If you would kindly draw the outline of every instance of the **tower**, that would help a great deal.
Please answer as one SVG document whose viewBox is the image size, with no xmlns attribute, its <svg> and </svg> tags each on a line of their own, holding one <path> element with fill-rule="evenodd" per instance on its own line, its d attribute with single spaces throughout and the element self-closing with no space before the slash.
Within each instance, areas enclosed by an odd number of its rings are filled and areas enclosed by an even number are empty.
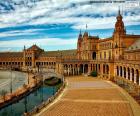
<svg viewBox="0 0 140 116">
<path fill-rule="evenodd" d="M 81 57 L 81 53 L 82 41 L 82 36 L 81 29 L 78 37 L 77 47 L 77 51 L 78 59 L 82 58 Z"/>
<path fill-rule="evenodd" d="M 26 48 L 24 44 L 23 55 L 23 66 L 24 68 L 26 64 L 25 59 L 26 61 Z"/>
<path fill-rule="evenodd" d="M 120 9 L 118 10 L 118 14 L 116 18 L 117 20 L 115 24 L 115 27 L 113 35 L 114 43 L 114 58 L 116 59 L 120 59 L 122 57 L 123 51 L 123 46 L 124 48 L 123 41 L 123 36 L 126 35 L 126 32 L 123 20 L 122 21 L 123 18 L 121 14 Z"/>
<path fill-rule="evenodd" d="M 122 21 L 123 18 L 120 12 L 120 8 L 118 11 L 118 13 L 117 18 L 116 16 L 117 22 L 115 24 L 114 35 L 117 34 L 123 35 L 126 34 L 126 30 L 125 29 L 123 19 Z"/>
</svg>

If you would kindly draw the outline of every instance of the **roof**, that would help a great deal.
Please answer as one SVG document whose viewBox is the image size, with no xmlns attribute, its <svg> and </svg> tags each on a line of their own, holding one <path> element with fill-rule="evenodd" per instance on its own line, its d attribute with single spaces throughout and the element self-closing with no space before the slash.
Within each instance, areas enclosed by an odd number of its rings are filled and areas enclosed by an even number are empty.
<svg viewBox="0 0 140 116">
<path fill-rule="evenodd" d="M 23 52 L 0 52 L 0 58 L 4 58 L 17 57 L 23 57 Z"/>
<path fill-rule="evenodd" d="M 26 50 L 43 50 L 35 44 L 33 45 L 29 48 Z"/>
<path fill-rule="evenodd" d="M 99 39 L 99 37 L 97 36 L 90 36 L 87 38 L 92 39 Z"/>
<path fill-rule="evenodd" d="M 140 50 L 140 37 L 139 39 L 135 41 L 132 45 L 128 47 L 125 51 L 129 51 Z"/>
<path fill-rule="evenodd" d="M 64 56 L 71 56 L 76 55 L 76 49 L 71 49 L 73 50 L 64 50 L 52 51 L 48 51 L 44 52 L 39 56 L 48 57 L 46 56 L 51 57 Z"/>
<path fill-rule="evenodd" d="M 132 35 L 129 34 L 127 34 L 122 37 L 127 38 L 140 38 L 140 35 L 136 35 L 130 34 Z"/>
</svg>

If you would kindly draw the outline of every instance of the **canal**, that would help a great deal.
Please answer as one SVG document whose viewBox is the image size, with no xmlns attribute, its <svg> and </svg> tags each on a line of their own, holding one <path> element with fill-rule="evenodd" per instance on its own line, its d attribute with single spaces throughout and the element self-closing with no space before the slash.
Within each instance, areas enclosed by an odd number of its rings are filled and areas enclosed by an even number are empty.
<svg viewBox="0 0 140 116">
<path fill-rule="evenodd" d="M 42 86 L 36 90 L 31 93 L 27 96 L 16 102 L 8 106 L 1 109 L 0 110 L 0 116 L 22 116 L 25 112 L 29 112 L 33 110 L 33 108 L 37 107 L 39 105 L 44 101 L 45 101 L 49 100 L 47 99 L 53 96 L 58 89 L 59 89 L 60 85 L 54 86 L 47 86 L 43 84 L 42 85 Z M 21 81 L 25 83 L 27 81 L 23 80 L 25 81 Z M 24 83 L 20 83 L 21 85 Z"/>
</svg>

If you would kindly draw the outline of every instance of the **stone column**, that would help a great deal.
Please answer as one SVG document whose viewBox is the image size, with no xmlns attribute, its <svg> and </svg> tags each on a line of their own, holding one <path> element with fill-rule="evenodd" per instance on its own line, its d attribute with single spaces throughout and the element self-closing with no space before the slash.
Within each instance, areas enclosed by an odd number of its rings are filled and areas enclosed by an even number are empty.
<svg viewBox="0 0 140 116">
<path fill-rule="evenodd" d="M 126 79 L 128 79 L 128 71 L 126 69 Z"/>
<path fill-rule="evenodd" d="M 72 68 L 73 75 L 75 75 L 75 67 L 73 65 Z"/>
<path fill-rule="evenodd" d="M 88 65 L 88 73 L 92 72 L 91 71 L 91 65 Z"/>
<path fill-rule="evenodd" d="M 120 73 L 121 72 L 120 69 L 120 67 L 118 72 L 119 72 L 119 76 L 118 74 L 119 78 L 121 74 Z"/>
<path fill-rule="evenodd" d="M 84 73 L 84 64 L 83 66 L 83 75 Z"/>
<path fill-rule="evenodd" d="M 124 79 L 124 71 L 122 67 L 122 76 Z"/>
<path fill-rule="evenodd" d="M 115 72 L 115 76 L 117 76 L 117 68 L 115 68 L 114 71 Z"/>
<path fill-rule="evenodd" d="M 68 66 L 68 77 L 70 75 L 69 64 Z"/>
<path fill-rule="evenodd" d="M 134 73 L 134 83 L 136 83 L 136 73 Z"/>
<path fill-rule="evenodd" d="M 79 76 L 80 69 L 78 65 L 78 74 Z"/>
<path fill-rule="evenodd" d="M 130 71 L 130 81 L 132 81 L 132 73 Z"/>
</svg>

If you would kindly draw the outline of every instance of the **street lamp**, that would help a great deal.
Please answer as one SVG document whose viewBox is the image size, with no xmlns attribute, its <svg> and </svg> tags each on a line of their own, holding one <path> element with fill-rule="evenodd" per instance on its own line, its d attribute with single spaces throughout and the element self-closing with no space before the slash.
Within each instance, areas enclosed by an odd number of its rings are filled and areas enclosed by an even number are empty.
<svg viewBox="0 0 140 116">
<path fill-rule="evenodd" d="M 44 99 L 43 96 L 43 87 L 44 83 L 43 80 L 44 82 L 43 76 L 42 74 L 42 103 Z"/>
<path fill-rule="evenodd" d="M 29 68 L 27 68 L 28 78 L 28 85 L 29 83 Z"/>
<path fill-rule="evenodd" d="M 25 97 L 24 102 L 25 109 L 25 113 L 27 113 L 27 97 Z"/>
<path fill-rule="evenodd" d="M 11 70 L 11 78 L 10 89 L 11 95 L 12 93 L 12 66 L 10 72 Z"/>
</svg>

